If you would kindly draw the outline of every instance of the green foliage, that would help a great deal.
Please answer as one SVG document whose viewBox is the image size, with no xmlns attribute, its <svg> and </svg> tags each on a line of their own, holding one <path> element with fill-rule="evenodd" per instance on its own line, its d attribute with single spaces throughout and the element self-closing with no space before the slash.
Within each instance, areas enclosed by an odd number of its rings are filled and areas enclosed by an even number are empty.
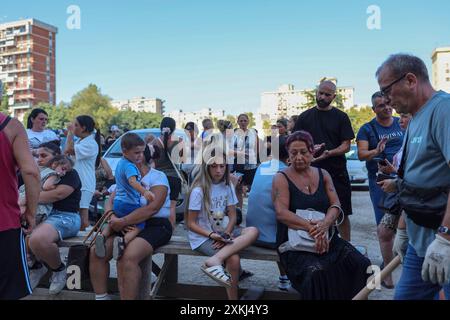
<svg viewBox="0 0 450 320">
<path fill-rule="evenodd" d="M 271 129 L 271 125 L 272 126 L 270 121 L 268 120 L 264 120 L 263 123 L 263 130 L 267 130 Z"/>
<path fill-rule="evenodd" d="M 226 120 L 230 121 L 234 129 L 235 127 L 236 129 L 237 124 L 237 120 L 235 116 L 231 115 L 227 115 L 226 118 Z"/>
<path fill-rule="evenodd" d="M 144 112 L 124 111 L 119 111 L 111 106 L 111 99 L 107 96 L 102 94 L 100 89 L 96 85 L 90 84 L 88 87 L 80 91 L 73 96 L 71 103 L 67 105 L 61 102 L 58 106 L 54 106 L 47 103 L 40 103 L 37 107 L 46 111 L 49 116 L 49 120 L 48 127 L 52 129 L 59 129 L 66 128 L 66 124 L 73 121 L 78 115 L 89 115 L 93 117 L 101 131 L 102 132 L 107 132 L 112 124 L 118 125 L 122 129 L 126 128 L 130 130 L 144 128 L 159 127 L 162 115 Z M 24 115 L 24 123 L 26 126 L 26 121 L 32 110 L 31 109 Z"/>
<path fill-rule="evenodd" d="M 356 135 L 361 127 L 366 123 L 373 119 L 375 116 L 374 112 L 373 112 L 372 108 L 367 106 L 368 107 L 356 108 L 358 107 L 353 107 L 346 111 L 351 121 L 352 127 Z"/>
<path fill-rule="evenodd" d="M 247 114 L 249 118 L 249 123 L 248 128 L 253 128 L 256 124 L 255 118 L 253 113 L 251 112 L 247 112 L 244 114 Z"/>
<path fill-rule="evenodd" d="M 0 102 L 0 112 L 4 113 L 5 114 L 9 114 L 9 103 L 7 93 L 7 88 L 5 84 L 3 87 L 2 98 Z"/>
<path fill-rule="evenodd" d="M 102 94 L 100 88 L 93 84 L 89 84 L 88 87 L 75 94 L 72 98 L 70 106 L 70 111 L 69 113 L 72 120 L 77 116 L 82 115 L 90 115 L 95 119 L 96 123 L 101 129 L 102 131 L 107 130 L 110 124 L 110 119 L 119 111 L 111 106 L 111 98 Z"/>
<path fill-rule="evenodd" d="M 127 129 L 131 130 L 141 128 L 159 128 L 162 119 L 162 115 L 152 113 L 144 112 L 137 112 L 129 110 L 127 111 L 122 111 L 117 113 L 110 119 L 110 123 L 118 126 L 123 129 Z"/>
<path fill-rule="evenodd" d="M 302 108 L 307 109 L 314 107 L 317 105 L 316 100 L 316 90 L 308 90 L 304 92 L 307 99 L 307 102 L 301 106 Z M 344 106 L 345 98 L 340 92 L 336 93 L 336 97 L 333 102 L 332 105 L 342 110 L 344 109 Z"/>
<path fill-rule="evenodd" d="M 47 127 L 51 129 L 61 129 L 66 127 L 66 123 L 70 121 L 68 108 L 62 104 L 56 106 L 46 103 L 40 103 L 35 107 L 42 109 L 48 113 L 49 117 L 49 121 Z M 32 108 L 25 113 L 23 122 L 26 127 L 28 117 L 32 110 Z"/>
</svg>

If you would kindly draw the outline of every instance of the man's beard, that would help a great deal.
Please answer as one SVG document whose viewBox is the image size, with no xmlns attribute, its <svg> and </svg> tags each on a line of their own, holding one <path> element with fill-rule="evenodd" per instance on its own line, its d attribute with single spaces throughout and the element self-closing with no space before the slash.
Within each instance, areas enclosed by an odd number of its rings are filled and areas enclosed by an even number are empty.
<svg viewBox="0 0 450 320">
<path fill-rule="evenodd" d="M 316 99 L 317 106 L 321 109 L 324 109 L 328 108 L 331 104 L 331 102 L 327 102 L 323 100 L 320 100 Z"/>
</svg>

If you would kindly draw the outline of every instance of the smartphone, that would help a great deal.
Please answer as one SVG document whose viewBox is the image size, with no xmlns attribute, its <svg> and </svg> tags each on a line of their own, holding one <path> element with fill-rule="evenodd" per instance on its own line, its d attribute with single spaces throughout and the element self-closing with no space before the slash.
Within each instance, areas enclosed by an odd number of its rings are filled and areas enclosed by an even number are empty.
<svg viewBox="0 0 450 320">
<path fill-rule="evenodd" d="M 381 173 L 377 173 L 377 177 L 376 182 L 379 182 L 390 179 L 396 179 L 396 177 L 388 175 Z"/>
<path fill-rule="evenodd" d="M 326 146 L 324 144 L 322 147 L 317 150 L 314 154 L 314 157 L 317 158 L 321 156 L 325 151 L 326 150 Z"/>
</svg>

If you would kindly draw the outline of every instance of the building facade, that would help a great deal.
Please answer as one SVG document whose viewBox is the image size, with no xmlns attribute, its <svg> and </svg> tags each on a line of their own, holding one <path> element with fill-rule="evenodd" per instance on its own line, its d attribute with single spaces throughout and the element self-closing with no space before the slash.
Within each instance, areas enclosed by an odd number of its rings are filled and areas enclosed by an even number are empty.
<svg viewBox="0 0 450 320">
<path fill-rule="evenodd" d="M 280 86 L 277 91 L 269 92 L 265 92 L 261 94 L 261 102 L 256 119 L 256 128 L 259 130 L 264 128 L 264 121 L 274 125 L 279 118 L 289 118 L 294 115 L 298 115 L 305 110 L 305 106 L 309 101 L 311 94 L 316 89 L 307 89 L 297 90 L 292 83 Z M 345 109 L 348 109 L 354 106 L 354 87 L 337 87 L 337 93 L 343 97 L 343 104 Z M 337 80 L 334 78 L 324 78 L 319 81 L 319 83 L 325 80 L 329 80 L 337 84 Z"/>
<path fill-rule="evenodd" d="M 178 128 L 183 128 L 189 122 L 194 122 L 198 127 L 201 132 L 202 128 L 202 121 L 207 118 L 212 119 L 225 119 L 225 110 L 214 110 L 211 108 L 204 108 L 200 110 L 192 112 L 185 112 L 182 110 L 176 110 L 166 113 L 165 116 L 173 118 L 176 122 Z"/>
<path fill-rule="evenodd" d="M 437 48 L 433 51 L 432 56 L 432 83 L 435 90 L 442 90 L 450 93 L 450 47 L 443 47 L 441 48 Z"/>
<path fill-rule="evenodd" d="M 0 24 L 0 80 L 6 88 L 10 110 L 13 116 L 22 119 L 26 111 L 41 102 L 56 104 L 56 66 L 55 62 L 56 54 L 56 40 L 57 28 L 48 24 L 42 22 L 35 19 L 27 19 L 14 22 Z"/>
<path fill-rule="evenodd" d="M 112 106 L 119 110 L 130 110 L 138 112 L 144 112 L 155 113 L 163 115 L 164 111 L 163 100 L 156 98 L 151 98 L 140 97 L 127 100 L 116 100 L 111 102 Z"/>
</svg>

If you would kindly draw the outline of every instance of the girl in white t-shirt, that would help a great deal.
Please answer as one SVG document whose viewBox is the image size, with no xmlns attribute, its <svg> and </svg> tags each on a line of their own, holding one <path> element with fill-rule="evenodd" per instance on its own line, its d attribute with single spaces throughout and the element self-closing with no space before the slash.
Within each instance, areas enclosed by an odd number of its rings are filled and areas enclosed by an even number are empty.
<svg viewBox="0 0 450 320">
<path fill-rule="evenodd" d="M 210 145 L 203 151 L 203 159 L 200 171 L 193 182 L 191 189 L 187 197 L 187 222 L 189 241 L 192 249 L 210 257 L 205 262 L 201 270 L 214 280 L 227 288 L 227 295 L 230 300 L 238 299 L 238 282 L 240 267 L 240 261 L 239 252 L 253 243 L 258 237 L 258 230 L 253 227 L 243 229 L 239 232 L 233 232 L 236 221 L 236 210 L 237 198 L 233 186 L 229 180 L 229 170 L 226 164 L 226 156 L 221 145 Z M 228 214 L 228 219 L 220 217 Z M 220 220 L 223 222 L 220 227 Z"/>
</svg>

